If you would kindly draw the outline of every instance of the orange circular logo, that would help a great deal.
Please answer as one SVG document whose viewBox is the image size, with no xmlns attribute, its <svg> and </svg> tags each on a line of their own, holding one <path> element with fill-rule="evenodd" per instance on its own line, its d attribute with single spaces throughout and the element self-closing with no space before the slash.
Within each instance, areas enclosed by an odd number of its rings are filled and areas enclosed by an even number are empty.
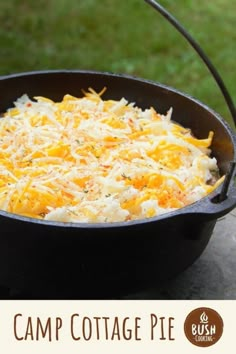
<svg viewBox="0 0 236 354">
<path fill-rule="evenodd" d="M 201 307 L 194 310 L 189 313 L 185 320 L 184 327 L 184 331 L 187 338 L 191 343 L 199 347 L 208 347 L 214 345 L 221 337 L 223 333 L 223 328 L 224 324 L 222 319 L 218 312 L 210 308 L 205 307 Z"/>
</svg>

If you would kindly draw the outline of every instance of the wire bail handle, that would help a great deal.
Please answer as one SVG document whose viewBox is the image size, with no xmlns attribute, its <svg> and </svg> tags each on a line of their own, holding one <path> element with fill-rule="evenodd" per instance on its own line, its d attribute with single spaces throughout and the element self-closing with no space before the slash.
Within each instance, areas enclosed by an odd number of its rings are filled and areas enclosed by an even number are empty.
<svg viewBox="0 0 236 354">
<path fill-rule="evenodd" d="M 195 50 L 199 55 L 206 65 L 214 78 L 220 89 L 224 97 L 231 114 L 233 121 L 236 127 L 236 108 L 230 95 L 227 89 L 221 76 L 203 50 L 200 46 L 187 31 L 172 14 L 171 14 L 162 6 L 155 0 L 143 0 L 150 5 L 168 20 L 185 38 Z"/>
</svg>

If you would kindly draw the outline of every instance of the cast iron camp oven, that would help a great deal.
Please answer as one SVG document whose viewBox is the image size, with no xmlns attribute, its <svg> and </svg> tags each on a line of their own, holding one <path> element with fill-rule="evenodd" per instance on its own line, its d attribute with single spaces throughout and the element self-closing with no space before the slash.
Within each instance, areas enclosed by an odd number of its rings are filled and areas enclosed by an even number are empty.
<svg viewBox="0 0 236 354">
<path fill-rule="evenodd" d="M 221 186 L 211 194 L 197 202 L 181 209 L 148 219 L 135 221 L 93 224 L 85 223 L 68 223 L 40 220 L 0 211 L 0 284 L 15 294 L 27 294 L 26 298 L 39 299 L 65 299 L 118 298 L 159 284 L 183 271 L 199 257 L 207 245 L 218 218 L 230 212 L 236 206 L 236 188 L 231 177 L 223 195 Z M 23 73 L 0 77 L 0 113 L 12 106 L 14 101 L 23 94 L 28 94 L 32 98 L 36 96 L 43 96 L 60 101 L 65 94 L 79 96 L 91 86 L 96 92 L 108 87 L 102 98 L 118 100 L 124 97 L 129 101 L 144 109 L 152 106 L 159 112 L 165 114 L 169 108 L 173 107 L 173 120 L 191 129 L 193 134 L 200 139 L 208 136 L 209 131 L 214 131 L 212 154 L 217 159 L 221 173 L 229 175 L 232 170 L 232 163 L 236 158 L 236 138 L 231 128 L 218 114 L 194 98 L 162 84 L 124 75 L 91 71 L 44 71 Z"/>
<path fill-rule="evenodd" d="M 99 297 L 120 296 L 173 276 L 188 267 L 202 252 L 208 243 L 217 219 L 230 211 L 236 204 L 236 188 L 232 185 L 225 200 L 217 202 L 216 194 L 220 194 L 220 188 L 212 194 L 191 205 L 170 213 L 144 220 L 125 222 L 94 224 L 53 222 L 33 219 L 0 211 L 1 236 L 0 241 L 0 283 L 6 287 L 31 291 L 33 297 Z M 15 99 L 26 92 L 30 97 L 42 95 L 59 101 L 66 92 L 76 96 L 81 94 L 81 89 L 93 88 L 99 92 L 105 85 L 108 89 L 102 98 L 118 100 L 123 97 L 143 108 L 154 107 L 160 112 L 165 113 L 172 105 L 173 109 L 173 119 L 184 126 L 190 128 L 198 138 L 205 138 L 210 130 L 214 131 L 212 154 L 217 158 L 222 174 L 227 173 L 230 163 L 236 157 L 236 144 L 234 135 L 228 125 L 216 113 L 196 100 L 171 88 L 156 83 L 121 75 L 83 71 L 53 71 L 49 72 L 37 72 L 8 76 L 0 79 L 1 104 L 0 110 L 3 111 L 10 106 Z"/>
</svg>

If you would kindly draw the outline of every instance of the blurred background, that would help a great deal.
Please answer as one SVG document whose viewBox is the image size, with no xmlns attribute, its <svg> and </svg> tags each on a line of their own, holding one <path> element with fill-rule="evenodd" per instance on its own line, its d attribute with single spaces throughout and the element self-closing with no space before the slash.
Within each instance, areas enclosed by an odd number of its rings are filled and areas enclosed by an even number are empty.
<svg viewBox="0 0 236 354">
<path fill-rule="evenodd" d="M 143 0 L 1 0 L 0 5 L 0 76 L 24 71 L 54 69 L 88 69 L 129 74 L 156 81 L 176 88 L 197 98 L 219 113 L 232 125 L 232 119 L 220 90 L 205 65 L 184 38 L 159 14 Z M 221 75 L 234 101 L 236 101 L 236 1 L 228 0 L 177 0 L 162 0 L 158 2 L 174 15 L 202 47 Z"/>
</svg>

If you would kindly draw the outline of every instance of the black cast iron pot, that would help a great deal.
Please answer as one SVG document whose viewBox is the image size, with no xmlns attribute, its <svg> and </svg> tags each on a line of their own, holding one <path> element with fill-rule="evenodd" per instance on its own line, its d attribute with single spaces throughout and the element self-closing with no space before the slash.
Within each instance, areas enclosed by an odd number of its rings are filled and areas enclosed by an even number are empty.
<svg viewBox="0 0 236 354">
<path fill-rule="evenodd" d="M 162 281 L 172 277 L 181 272 L 194 262 L 204 250 L 212 234 L 217 219 L 231 211 L 236 206 L 236 188 L 232 181 L 226 197 L 221 202 L 218 197 L 221 187 L 212 194 L 191 205 L 173 212 L 149 219 L 127 222 L 95 224 L 66 223 L 37 220 L 0 211 L 0 284 L 14 291 L 24 293 L 30 298 L 114 298 L 126 295 L 152 285 L 158 285 Z M 99 92 L 105 85 L 108 89 L 102 98 L 119 99 L 123 97 L 143 108 L 155 107 L 157 111 L 165 114 L 169 108 L 173 107 L 173 119 L 191 130 L 197 138 L 206 138 L 210 130 L 214 131 L 212 155 L 216 157 L 222 174 L 227 174 L 231 161 L 236 160 L 236 137 L 226 122 L 216 113 L 195 99 L 174 89 L 152 82 L 128 76 L 87 71 L 45 71 L 11 75 L 0 78 L 0 113 L 10 107 L 15 99 L 26 92 L 30 97 L 42 95 L 60 101 L 65 93 L 77 96 L 82 95 L 81 89 L 87 90 L 90 86 Z"/>
</svg>

